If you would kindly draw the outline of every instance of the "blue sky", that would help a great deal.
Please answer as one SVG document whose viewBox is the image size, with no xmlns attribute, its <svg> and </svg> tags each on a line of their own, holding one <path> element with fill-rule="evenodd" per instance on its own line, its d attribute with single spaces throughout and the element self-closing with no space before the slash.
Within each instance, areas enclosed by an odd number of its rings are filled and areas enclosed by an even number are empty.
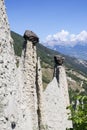
<svg viewBox="0 0 87 130">
<path fill-rule="evenodd" d="M 55 34 L 58 34 L 58 32 L 67 32 L 71 35 L 72 34 L 78 35 L 79 34 L 83 31 L 87 31 L 87 0 L 5 0 L 7 11 L 9 21 L 11 30 L 12 30 L 22 35 L 23 35 L 25 30 L 28 29 L 33 31 L 39 36 L 40 40 L 41 41 L 45 41 L 46 37 L 48 38 L 49 35 L 51 35 L 51 39 Z M 66 36 L 69 37 L 69 35 Z"/>
</svg>

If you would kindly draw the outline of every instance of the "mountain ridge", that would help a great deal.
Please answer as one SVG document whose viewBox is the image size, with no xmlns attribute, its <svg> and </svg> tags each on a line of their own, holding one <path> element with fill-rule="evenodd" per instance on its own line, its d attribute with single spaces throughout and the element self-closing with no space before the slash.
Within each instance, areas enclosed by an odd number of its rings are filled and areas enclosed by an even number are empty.
<svg viewBox="0 0 87 130">
<path fill-rule="evenodd" d="M 57 52 L 58 50 L 59 52 L 64 54 L 67 55 L 73 56 L 80 59 L 87 60 L 87 50 L 86 52 L 87 48 L 87 44 L 77 44 L 73 46 L 65 46 L 59 45 L 55 45 L 54 48 L 56 48 Z"/>
</svg>

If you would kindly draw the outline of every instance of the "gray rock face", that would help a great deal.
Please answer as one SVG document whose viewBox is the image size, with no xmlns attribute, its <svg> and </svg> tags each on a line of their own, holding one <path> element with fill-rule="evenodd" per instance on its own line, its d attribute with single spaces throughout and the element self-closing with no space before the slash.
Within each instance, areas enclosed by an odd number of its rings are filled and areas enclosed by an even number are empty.
<svg viewBox="0 0 87 130">
<path fill-rule="evenodd" d="M 22 64 L 23 70 L 24 84 L 23 88 L 25 93 L 27 106 L 30 110 L 31 114 L 32 124 L 34 129 L 37 129 L 38 127 L 38 122 L 37 107 L 37 99 L 36 84 L 36 65 L 37 61 L 36 46 L 30 41 L 28 40 L 30 39 L 27 39 L 26 44 L 26 48 L 23 50 L 22 55 L 22 62 L 23 66 Z"/>
<path fill-rule="evenodd" d="M 0 129 L 3 130 L 12 130 L 13 128 L 18 129 L 18 125 L 17 123 L 19 120 L 18 113 L 19 109 L 19 95 L 17 89 L 18 91 L 18 85 L 19 87 L 17 80 L 17 74 L 16 63 L 14 53 L 13 46 L 13 42 L 11 38 L 10 33 L 9 26 L 5 9 L 4 2 L 5 1 L 1 0 L 0 3 Z"/>
<path fill-rule="evenodd" d="M 42 130 L 46 130 L 46 116 L 45 118 L 46 114 L 45 116 L 45 110 L 44 97 L 43 90 L 42 79 L 42 75 L 40 62 L 40 58 L 38 56 L 38 60 L 37 64 L 38 62 L 37 67 L 37 81 L 36 79 L 37 85 L 37 94 L 38 108 L 38 119 L 39 129 Z"/>
<path fill-rule="evenodd" d="M 53 78 L 52 82 L 49 83 L 44 93 L 45 103 L 45 110 L 47 117 L 47 125 L 49 130 L 66 130 L 66 128 L 72 128 L 72 122 L 68 120 L 68 118 L 67 113 L 70 112 L 66 110 L 66 107 L 69 106 L 69 100 L 68 89 L 66 77 L 65 70 L 63 66 L 59 66 L 56 68 L 58 72 L 58 81 L 56 77 Z"/>
</svg>

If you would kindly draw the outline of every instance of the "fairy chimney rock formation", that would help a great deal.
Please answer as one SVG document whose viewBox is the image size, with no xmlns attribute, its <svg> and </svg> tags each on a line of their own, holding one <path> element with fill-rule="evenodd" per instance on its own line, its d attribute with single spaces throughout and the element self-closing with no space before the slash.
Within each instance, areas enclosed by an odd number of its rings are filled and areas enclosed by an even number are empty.
<svg viewBox="0 0 87 130">
<path fill-rule="evenodd" d="M 57 79 L 58 80 L 59 80 L 58 77 L 59 77 L 59 71 L 58 73 L 59 69 L 58 70 L 59 66 L 62 66 L 65 59 L 65 58 L 59 55 L 55 55 L 54 58 L 54 65 L 55 63 L 54 68 L 54 77 L 58 78 Z"/>
<path fill-rule="evenodd" d="M 36 43 L 40 42 L 39 41 L 39 39 L 36 34 L 31 31 L 27 30 L 26 30 L 23 37 L 25 38 L 24 47 L 23 46 L 22 57 L 22 62 L 23 66 L 22 64 L 23 69 L 24 85 L 24 87 L 23 87 L 26 94 L 26 98 L 27 106 L 30 110 L 31 114 L 31 117 L 33 129 L 38 129 L 38 112 L 37 114 L 38 107 L 37 90 L 36 81 L 36 77 L 37 73 L 36 75 L 37 63 L 37 58 L 36 47 Z"/>
<path fill-rule="evenodd" d="M 47 125 L 49 130 L 66 130 L 66 128 L 72 128 L 72 122 L 68 120 L 68 117 L 66 107 L 69 106 L 69 101 L 68 88 L 66 76 L 65 69 L 62 65 L 63 65 L 64 58 L 60 56 L 56 56 L 58 55 L 54 56 L 55 65 L 54 68 L 54 76 L 53 80 L 49 83 L 45 91 L 44 90 L 45 106 L 45 110 L 47 117 Z"/>
</svg>

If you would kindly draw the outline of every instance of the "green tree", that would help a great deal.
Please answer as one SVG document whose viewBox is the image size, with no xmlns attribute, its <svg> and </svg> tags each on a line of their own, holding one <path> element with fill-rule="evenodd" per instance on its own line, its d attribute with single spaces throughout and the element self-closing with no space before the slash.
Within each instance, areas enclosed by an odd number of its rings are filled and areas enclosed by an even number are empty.
<svg viewBox="0 0 87 130">
<path fill-rule="evenodd" d="M 75 98 L 74 102 L 72 103 L 73 104 L 68 107 L 71 111 L 71 115 L 70 115 L 69 119 L 73 121 L 73 130 L 87 130 L 87 96 L 85 96 L 77 95 Z"/>
</svg>

